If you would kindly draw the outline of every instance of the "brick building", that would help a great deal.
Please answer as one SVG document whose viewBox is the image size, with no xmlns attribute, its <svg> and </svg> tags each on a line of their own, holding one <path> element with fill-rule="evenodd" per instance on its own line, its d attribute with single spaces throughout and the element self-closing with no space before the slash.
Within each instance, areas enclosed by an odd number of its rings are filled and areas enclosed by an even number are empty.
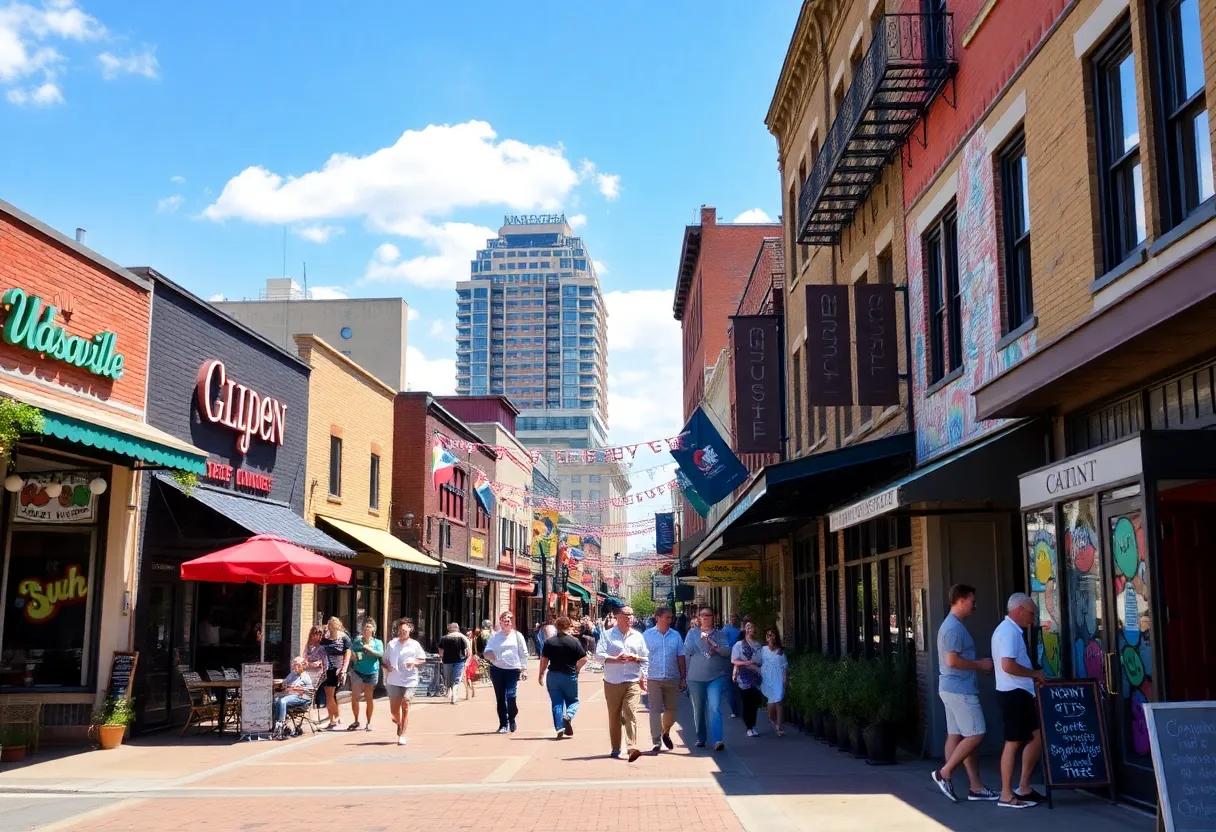
<svg viewBox="0 0 1216 832">
<path fill-rule="evenodd" d="M 515 575 L 497 570 L 487 557 L 494 544 L 491 518 L 473 492 L 472 483 L 479 469 L 491 480 L 496 480 L 497 455 L 481 443 L 482 439 L 427 392 L 398 393 L 394 406 L 394 465 L 392 481 L 392 526 L 394 533 L 442 563 L 442 611 L 437 603 L 438 584 L 433 591 L 409 590 L 395 601 L 405 613 L 424 625 L 426 634 L 436 633 L 441 622 L 457 621 L 464 629 L 496 614 L 499 582 L 514 583 Z M 435 444 L 450 446 L 459 460 L 452 479 L 436 488 L 432 476 Z M 462 450 L 460 443 L 478 443 L 473 451 Z"/>
</svg>

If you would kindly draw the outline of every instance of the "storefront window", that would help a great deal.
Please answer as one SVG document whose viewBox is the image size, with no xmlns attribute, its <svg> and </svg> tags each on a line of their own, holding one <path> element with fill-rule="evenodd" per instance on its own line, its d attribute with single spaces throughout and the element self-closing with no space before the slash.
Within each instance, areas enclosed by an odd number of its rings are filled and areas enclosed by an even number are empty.
<svg viewBox="0 0 1216 832">
<path fill-rule="evenodd" d="M 1031 597 L 1039 607 L 1040 629 L 1036 635 L 1037 641 L 1037 664 L 1049 677 L 1058 678 L 1062 674 L 1061 655 L 1061 622 L 1059 612 L 1059 576 L 1056 526 L 1053 510 L 1049 508 L 1026 514 L 1026 537 L 1028 549 Z"/>
<path fill-rule="evenodd" d="M 1155 700 L 1153 693 L 1152 626 L 1151 591 L 1147 561 L 1147 551 L 1141 513 L 1138 508 L 1131 511 L 1106 517 L 1109 549 L 1113 563 L 1116 620 L 1115 641 L 1120 670 L 1121 702 L 1126 711 L 1121 722 L 1124 759 L 1147 758 L 1150 754 L 1147 723 L 1142 705 Z"/>
<path fill-rule="evenodd" d="M 897 655 L 900 649 L 899 613 L 896 608 L 900 594 L 898 583 L 900 578 L 899 559 L 911 546 L 911 523 L 906 517 L 885 517 L 844 529 L 845 589 L 845 600 L 849 627 L 848 648 L 850 654 L 861 657 L 890 656 Z"/>
<path fill-rule="evenodd" d="M 9 536 L 4 578 L 5 593 L 2 644 L 0 651 L 0 685 L 15 687 L 52 686 L 79 687 L 87 683 L 91 623 L 95 545 L 95 530 L 14 527 Z"/>
<path fill-rule="evenodd" d="M 1101 560 L 1098 555 L 1100 547 L 1096 526 L 1097 506 L 1094 496 L 1063 504 L 1064 544 L 1067 566 L 1068 607 L 1071 623 L 1068 635 L 1072 645 L 1073 676 L 1103 679 L 1103 658 L 1106 651 L 1106 635 L 1103 621 Z"/>
</svg>

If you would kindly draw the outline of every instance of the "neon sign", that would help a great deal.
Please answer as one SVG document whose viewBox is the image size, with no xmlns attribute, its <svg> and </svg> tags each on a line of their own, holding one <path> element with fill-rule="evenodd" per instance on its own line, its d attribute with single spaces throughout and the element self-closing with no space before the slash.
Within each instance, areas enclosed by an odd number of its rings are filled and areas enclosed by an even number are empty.
<svg viewBox="0 0 1216 832">
<path fill-rule="evenodd" d="M 63 605 L 85 601 L 88 593 L 88 579 L 79 574 L 79 566 L 70 566 L 64 578 L 45 582 L 35 578 L 22 580 L 18 587 L 18 595 L 26 600 L 23 612 L 29 622 L 39 624 L 44 623 L 52 619 Z"/>
<path fill-rule="evenodd" d="M 273 398 L 260 396 L 257 392 L 228 378 L 223 363 L 214 359 L 206 362 L 199 369 L 197 384 L 197 400 L 200 413 L 209 422 L 222 425 L 238 432 L 237 449 L 243 455 L 248 453 L 252 437 L 256 435 L 264 442 L 283 445 L 287 405 Z M 217 389 L 216 396 L 212 396 L 212 389 Z"/>
<path fill-rule="evenodd" d="M 125 359 L 123 354 L 115 352 L 116 334 L 107 330 L 88 338 L 69 334 L 55 321 L 59 311 L 56 306 L 19 288 L 10 288 L 0 298 L 8 314 L 0 336 L 8 344 L 37 352 L 43 357 L 48 356 L 116 381 L 122 377 Z"/>
</svg>

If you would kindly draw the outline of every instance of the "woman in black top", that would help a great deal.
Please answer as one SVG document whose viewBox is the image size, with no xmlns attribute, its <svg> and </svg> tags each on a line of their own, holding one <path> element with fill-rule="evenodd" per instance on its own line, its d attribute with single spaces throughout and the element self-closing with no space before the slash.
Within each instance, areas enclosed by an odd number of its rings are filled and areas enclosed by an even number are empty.
<svg viewBox="0 0 1216 832">
<path fill-rule="evenodd" d="M 572 721 L 578 711 L 578 674 L 588 659 L 587 652 L 580 641 L 568 633 L 572 625 L 570 617 L 562 616 L 555 621 L 557 633 L 545 641 L 541 655 L 538 677 L 538 684 L 547 687 L 551 701 L 556 739 L 573 735 Z"/>
<path fill-rule="evenodd" d="M 353 644 L 341 620 L 336 617 L 330 617 L 326 633 L 322 636 L 321 645 L 325 652 L 327 660 L 326 674 L 323 684 L 329 720 L 325 730 L 333 730 L 341 724 L 338 704 L 336 696 L 338 688 L 345 682 L 346 674 L 352 658 Z"/>
</svg>

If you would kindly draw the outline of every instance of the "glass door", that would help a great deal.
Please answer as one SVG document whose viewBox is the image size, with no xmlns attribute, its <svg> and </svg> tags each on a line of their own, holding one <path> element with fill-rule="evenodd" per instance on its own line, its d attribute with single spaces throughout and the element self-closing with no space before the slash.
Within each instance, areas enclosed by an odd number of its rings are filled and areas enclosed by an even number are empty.
<svg viewBox="0 0 1216 832">
<path fill-rule="evenodd" d="M 1148 804 L 1156 800 L 1156 785 L 1152 766 L 1144 704 L 1158 700 L 1154 682 L 1155 652 L 1154 647 L 1152 593 L 1150 568 L 1141 497 L 1137 496 L 1129 499 L 1105 499 L 1102 506 L 1105 588 L 1103 601 L 1110 632 L 1106 639 L 1103 674 L 1109 697 L 1111 718 L 1108 723 L 1108 734 L 1119 791 L 1128 798 Z"/>
</svg>

